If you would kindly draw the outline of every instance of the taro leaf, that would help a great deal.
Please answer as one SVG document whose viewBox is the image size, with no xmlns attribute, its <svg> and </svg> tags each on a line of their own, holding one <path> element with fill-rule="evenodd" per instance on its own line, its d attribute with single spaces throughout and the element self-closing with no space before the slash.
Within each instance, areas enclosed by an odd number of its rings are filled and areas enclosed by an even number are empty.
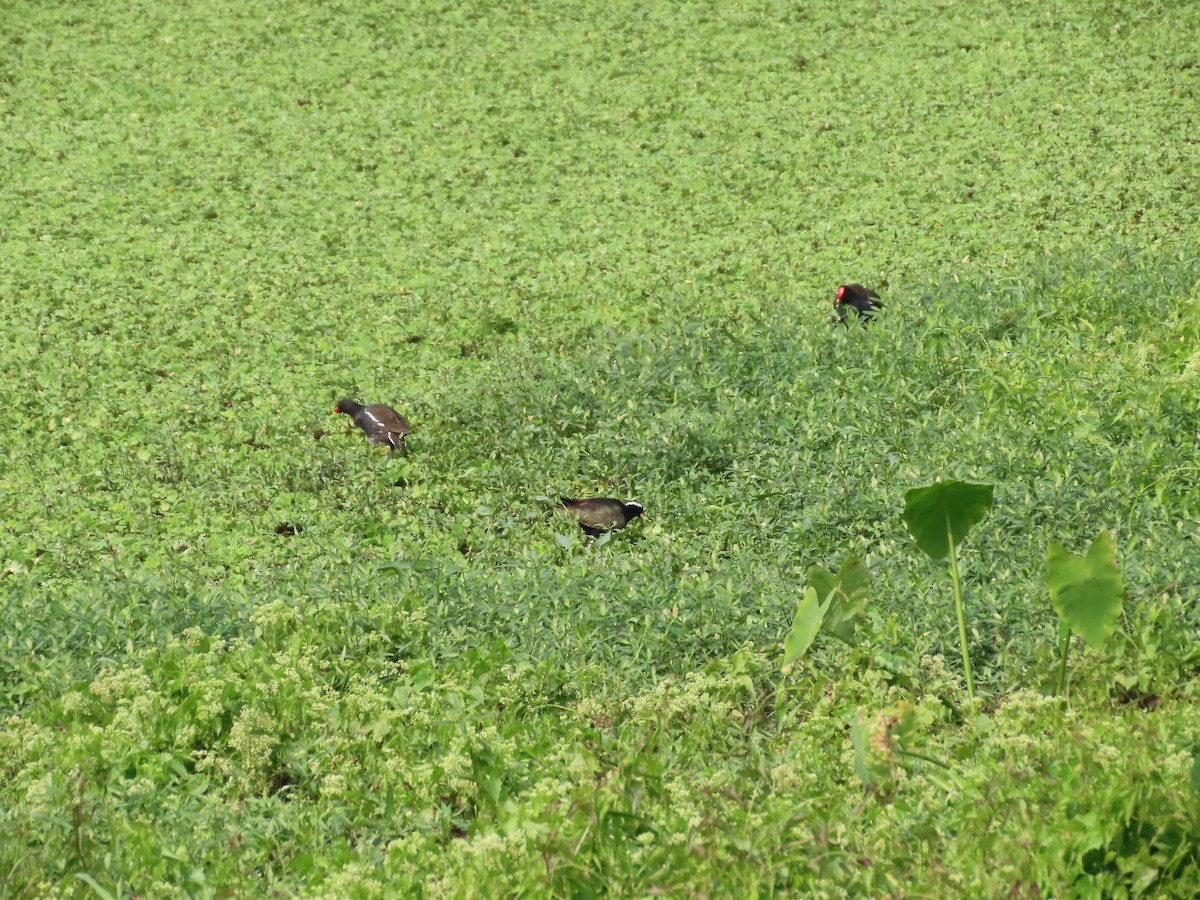
<svg viewBox="0 0 1200 900">
<path fill-rule="evenodd" d="M 1076 556 L 1060 545 L 1051 543 L 1048 554 L 1048 586 L 1054 608 L 1070 630 L 1082 637 L 1091 649 L 1099 649 L 1113 632 L 1122 609 L 1123 582 L 1116 564 L 1114 543 L 1110 534 L 1103 532 L 1093 541 L 1085 557 Z"/>
<path fill-rule="evenodd" d="M 974 525 L 980 522 L 992 505 L 994 486 L 953 481 L 946 481 L 908 491 L 905 496 L 905 508 L 902 517 L 920 548 L 935 560 L 941 560 L 949 554 L 949 539 L 958 546 Z"/>
<path fill-rule="evenodd" d="M 828 607 L 828 602 L 824 604 L 819 603 L 817 591 L 809 585 L 805 590 L 797 610 L 790 632 L 785 638 L 783 667 L 787 666 L 805 653 L 815 638 Z"/>
<path fill-rule="evenodd" d="M 821 625 L 822 629 L 847 642 L 852 640 L 857 619 L 866 608 L 870 578 L 866 567 L 858 558 L 852 557 L 844 562 L 839 571 L 835 573 L 818 566 L 811 566 L 807 572 L 808 585 L 815 589 L 819 598 L 829 605 Z"/>
</svg>

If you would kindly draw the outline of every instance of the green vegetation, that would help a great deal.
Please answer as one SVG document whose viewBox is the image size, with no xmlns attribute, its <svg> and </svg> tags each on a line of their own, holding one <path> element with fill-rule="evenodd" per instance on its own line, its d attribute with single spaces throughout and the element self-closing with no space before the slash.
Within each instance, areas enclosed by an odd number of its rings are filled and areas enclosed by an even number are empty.
<svg viewBox="0 0 1200 900">
<path fill-rule="evenodd" d="M 316 896 L 1194 896 L 1200 889 L 1200 437 L 1200 212 L 1195 112 L 1200 81 L 1200 4 L 1167 0 L 1008 2 L 471 3 L 49 4 L 17 0 L 0 8 L 0 434 L 0 892 L 9 897 Z M 1072 656 L 1069 702 L 1059 696 L 1061 586 L 1045 566 L 1050 545 L 1076 546 L 1108 530 L 1124 593 L 1111 636 Z M 979 708 L 971 709 L 945 573 L 922 553 L 901 520 L 905 492 L 941 480 L 994 484 L 994 505 L 959 549 L 965 639 Z M 391 459 L 330 410 L 342 396 L 392 404 L 414 424 L 409 456 Z M 647 514 L 601 544 L 551 508 L 558 495 L 638 498 Z M 830 327 L 835 286 L 852 280 L 877 288 L 887 305 L 872 328 Z M 808 585 L 808 643 L 784 671 L 783 643 Z"/>
</svg>

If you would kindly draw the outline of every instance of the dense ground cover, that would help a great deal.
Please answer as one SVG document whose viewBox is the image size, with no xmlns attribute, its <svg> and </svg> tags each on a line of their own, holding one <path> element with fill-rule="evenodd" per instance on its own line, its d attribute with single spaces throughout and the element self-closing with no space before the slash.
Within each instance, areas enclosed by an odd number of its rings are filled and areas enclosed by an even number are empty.
<svg viewBox="0 0 1200 900">
<path fill-rule="evenodd" d="M 1196 602 L 1200 587 L 1200 255 L 1198 251 L 1200 8 L 1191 3 L 820 2 L 724 4 L 7 4 L 0 13 L 0 370 L 0 880 L 7 896 L 668 894 L 1193 895 L 1200 889 Z M 1101 653 L 1074 652 L 1070 705 L 1052 699 L 1057 634 L 1044 580 L 1049 542 L 1081 549 L 1103 528 L 1114 534 L 1127 593 L 1120 631 Z M 917 551 L 899 518 L 905 490 L 942 476 L 995 483 L 995 505 L 963 550 L 981 717 L 968 712 L 945 573 Z M 810 565 L 835 566 L 860 555 L 874 576 L 863 640 L 852 648 L 823 637 L 785 677 L 779 651 Z M 599 547 L 547 512 L 558 493 L 637 496 L 648 516 Z M 328 412 L 342 395 L 395 403 L 417 426 L 408 458 L 388 459 Z M 889 306 L 878 328 L 831 329 L 833 288 L 852 279 L 879 287 Z M 887 726 L 903 702 L 916 711 L 915 758 L 897 753 Z"/>
</svg>

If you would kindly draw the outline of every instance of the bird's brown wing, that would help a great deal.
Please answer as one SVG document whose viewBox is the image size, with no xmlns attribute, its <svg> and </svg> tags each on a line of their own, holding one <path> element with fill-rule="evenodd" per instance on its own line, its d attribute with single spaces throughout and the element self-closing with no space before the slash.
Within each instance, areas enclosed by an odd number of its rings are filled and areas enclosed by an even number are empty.
<svg viewBox="0 0 1200 900">
<path fill-rule="evenodd" d="M 579 522 L 586 531 L 599 530 L 609 530 L 621 527 L 626 523 L 623 506 L 620 501 L 608 498 L 589 498 L 580 500 L 564 500 L 563 505 Z"/>
<path fill-rule="evenodd" d="M 393 409 L 385 405 L 379 404 L 373 404 L 364 408 L 363 414 L 375 423 L 379 430 L 404 436 L 412 432 L 406 420 Z"/>
</svg>

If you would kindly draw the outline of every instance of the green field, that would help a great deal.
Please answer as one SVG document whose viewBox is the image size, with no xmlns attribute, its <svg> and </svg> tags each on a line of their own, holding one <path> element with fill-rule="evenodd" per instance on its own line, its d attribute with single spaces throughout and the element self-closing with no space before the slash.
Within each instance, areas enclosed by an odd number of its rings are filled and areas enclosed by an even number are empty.
<svg viewBox="0 0 1200 900">
<path fill-rule="evenodd" d="M 1200 890 L 1200 5 L 1189 0 L 599 2 L 59 3 L 7 0 L 0 8 L 0 889 L 4 897 L 418 897 L 591 896 L 1195 897 Z M 1104 530 L 1114 538 L 1125 595 L 1116 631 L 1099 650 L 1071 641 L 1067 698 L 1054 695 L 1061 645 L 1046 582 L 1050 543 L 1081 553 Z M 959 553 L 978 709 L 968 699 L 949 575 L 916 546 L 901 518 L 906 492 L 941 478 L 995 484 L 994 504 Z M 835 569 L 854 556 L 871 572 L 867 606 L 848 642 L 826 632 L 785 672 L 782 647 L 813 566 Z M 393 404 L 415 425 L 408 455 L 391 458 L 330 411 L 341 396 Z M 559 495 L 636 497 L 647 516 L 597 542 L 552 508 Z M 875 286 L 887 308 L 872 328 L 832 328 L 834 290 L 847 281 Z"/>
</svg>

